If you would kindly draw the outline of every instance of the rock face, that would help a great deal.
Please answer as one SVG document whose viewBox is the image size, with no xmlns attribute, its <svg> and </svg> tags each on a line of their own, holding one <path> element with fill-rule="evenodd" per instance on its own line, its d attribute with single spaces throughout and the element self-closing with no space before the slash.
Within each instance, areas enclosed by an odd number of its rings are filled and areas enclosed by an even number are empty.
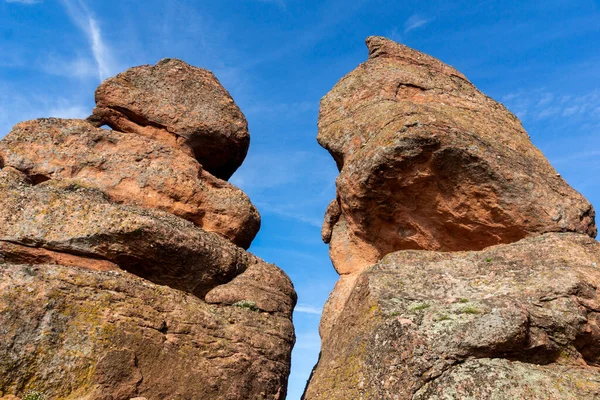
<svg viewBox="0 0 600 400">
<path fill-rule="evenodd" d="M 0 398 L 18 398 L 33 389 L 48 398 L 97 400 L 146 399 L 284 399 L 295 337 L 291 318 L 297 297 L 290 280 L 280 269 L 245 251 L 259 228 L 260 216 L 243 191 L 216 177 L 192 155 L 190 143 L 209 142 L 220 147 L 219 136 L 247 136 L 244 117 L 213 75 L 173 59 L 151 67 L 140 67 L 103 83 L 98 93 L 109 93 L 110 82 L 132 78 L 147 113 L 146 122 L 154 121 L 182 134 L 170 143 L 166 134 L 148 134 L 147 126 L 114 125 L 118 130 L 104 130 L 82 120 L 41 119 L 18 124 L 0 144 L 0 339 Z M 225 148 L 219 159 L 233 171 L 244 158 Z M 151 80 L 160 90 L 156 94 L 142 90 Z M 129 118 L 138 112 L 127 113 L 118 107 Z M 237 122 L 243 129 L 233 129 Z"/>
<path fill-rule="evenodd" d="M 591 399 L 600 396 L 600 295 L 600 243 L 586 236 L 570 233 L 550 234 L 529 238 L 507 245 L 497 245 L 481 251 L 448 253 L 412 250 L 392 253 L 361 273 L 346 304 L 323 345 L 323 351 L 305 397 L 309 399 L 570 399 Z"/>
<path fill-rule="evenodd" d="M 98 188 L 115 202 L 140 205 L 152 209 L 160 209 L 191 221 L 206 231 L 219 233 L 241 247 L 248 248 L 260 227 L 260 215 L 244 193 L 232 185 L 211 175 L 196 160 L 180 149 L 144 136 L 96 128 L 85 121 L 49 118 L 19 123 L 0 143 L 0 159 L 5 166 L 10 166 L 24 172 L 35 182 L 51 179 L 68 179 L 83 186 Z"/>
<path fill-rule="evenodd" d="M 381 37 L 369 37 L 367 41 L 369 59 L 342 79 L 321 101 L 318 142 L 332 154 L 340 169 L 337 185 L 337 207 L 331 208 L 327 219 L 338 221 L 328 227 L 323 237 L 330 238 L 331 257 L 338 272 L 342 274 L 353 272 L 372 264 L 388 253 L 404 249 L 419 249 L 444 251 L 479 250 L 491 245 L 513 242 L 535 233 L 573 231 L 596 237 L 593 207 L 566 183 L 531 142 L 518 119 L 503 106 L 478 91 L 461 73 L 431 57 Z"/>
<path fill-rule="evenodd" d="M 96 91 L 96 107 L 88 120 L 98 126 L 107 125 L 118 131 L 136 133 L 157 139 L 166 143 L 192 151 L 196 158 L 208 172 L 221 179 L 228 179 L 242 163 L 246 155 L 250 140 L 246 119 L 229 94 L 211 72 L 204 69 L 193 67 L 177 59 L 165 59 L 153 66 L 141 66 L 130 69 L 102 83 Z"/>
<path fill-rule="evenodd" d="M 210 304 L 192 295 L 164 286 L 154 284 L 121 270 L 104 272 L 90 271 L 85 260 L 79 268 L 45 264 L 0 264 L 0 318 L 2 343 L 0 347 L 0 382 L 5 393 L 24 393 L 32 387 L 50 399 L 92 399 L 117 400 L 141 397 L 148 399 L 284 399 L 291 345 L 294 340 L 289 307 L 285 313 L 262 307 L 257 300 L 256 309 L 220 304 Z M 290 283 L 284 278 L 288 291 L 293 292 Z M 272 293 L 280 288 L 271 288 Z"/>
<path fill-rule="evenodd" d="M 340 277 L 325 307 L 321 322 L 322 352 L 306 389 L 304 399 L 583 399 L 600 397 L 600 295 L 600 244 L 593 239 L 597 235 L 593 207 L 558 175 L 541 153 L 533 146 L 518 120 L 500 104 L 480 93 L 460 72 L 424 54 L 380 37 L 368 37 L 369 60 L 345 77 L 321 101 L 318 142 L 330 152 L 340 168 L 336 199 L 327 208 L 322 234 L 324 242 L 330 243 L 330 257 Z"/>
</svg>

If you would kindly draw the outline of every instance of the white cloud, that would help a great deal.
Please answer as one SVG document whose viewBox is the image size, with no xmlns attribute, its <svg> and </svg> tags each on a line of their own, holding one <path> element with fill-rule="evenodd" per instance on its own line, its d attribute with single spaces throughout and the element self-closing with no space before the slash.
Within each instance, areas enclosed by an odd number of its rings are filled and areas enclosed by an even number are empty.
<svg viewBox="0 0 600 400">
<path fill-rule="evenodd" d="M 43 1 L 41 0 L 4 0 L 8 3 L 16 3 L 29 5 L 41 3 Z"/>
<path fill-rule="evenodd" d="M 393 28 L 391 32 L 389 33 L 388 37 L 393 40 L 399 43 L 403 42 L 402 41 L 402 35 L 399 33 L 397 28 Z"/>
<path fill-rule="evenodd" d="M 69 15 L 73 21 L 86 36 L 90 45 L 90 49 L 94 57 L 97 68 L 97 75 L 101 81 L 114 74 L 115 71 L 113 58 L 108 47 L 103 40 L 100 26 L 87 7 L 83 0 L 61 0 Z"/>
<path fill-rule="evenodd" d="M 317 353 L 320 348 L 321 342 L 320 336 L 317 333 L 309 332 L 303 332 L 297 334 L 296 343 L 293 350 L 315 350 Z"/>
<path fill-rule="evenodd" d="M 292 204 L 291 206 L 292 210 L 288 210 L 282 207 L 278 207 L 271 204 L 259 202 L 256 205 L 261 213 L 277 215 L 278 216 L 287 219 L 292 219 L 317 228 L 321 228 L 322 224 L 322 218 L 313 217 L 309 217 L 304 215 L 297 210 L 303 205 L 301 204 Z"/>
<path fill-rule="evenodd" d="M 90 113 L 90 107 L 69 98 L 30 94 L 25 96 L 18 93 L 12 88 L 0 84 L 0 138 L 9 132 L 13 126 L 19 122 L 44 117 L 71 118 L 85 118 Z"/>
<path fill-rule="evenodd" d="M 97 65 L 89 59 L 84 57 L 78 57 L 72 60 L 65 60 L 51 55 L 40 64 L 40 69 L 47 74 L 61 76 L 69 78 L 83 78 L 98 77 L 98 72 Z"/>
<path fill-rule="evenodd" d="M 551 93 L 544 89 L 536 90 L 524 90 L 508 94 L 501 98 L 508 108 L 520 118 L 534 120 L 565 118 L 584 118 L 588 121 L 596 121 L 600 120 L 600 115 L 597 110 L 600 110 L 600 91 L 596 90 L 583 94 L 576 95 L 570 94 Z"/>
<path fill-rule="evenodd" d="M 295 307 L 295 311 L 301 313 L 316 315 L 321 315 L 322 311 L 322 309 L 318 307 L 306 304 L 300 303 Z"/>
<path fill-rule="evenodd" d="M 414 14 L 405 22 L 404 27 L 404 32 L 405 34 L 413 30 L 424 26 L 434 20 L 432 19 L 434 18 L 427 18 Z"/>
</svg>

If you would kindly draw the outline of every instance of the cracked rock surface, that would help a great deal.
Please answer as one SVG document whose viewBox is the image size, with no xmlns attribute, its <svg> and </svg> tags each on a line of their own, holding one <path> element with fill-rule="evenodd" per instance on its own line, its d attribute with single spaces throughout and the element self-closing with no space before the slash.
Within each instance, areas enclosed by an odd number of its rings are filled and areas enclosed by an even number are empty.
<svg viewBox="0 0 600 400">
<path fill-rule="evenodd" d="M 249 139 L 244 116 L 211 73 L 176 60 L 164 60 L 155 66 L 138 67 L 107 81 L 97 90 L 98 107 L 88 120 L 41 119 L 19 123 L 0 143 L 0 399 L 17 400 L 30 391 L 40 392 L 48 399 L 96 400 L 285 399 L 295 336 L 291 318 L 297 295 L 285 272 L 246 251 L 260 227 L 260 216 L 246 195 L 225 180 L 243 160 Z M 99 129 L 105 123 L 116 130 Z"/>
<path fill-rule="evenodd" d="M 600 296 L 600 250 L 593 206 L 561 178 L 539 150 L 534 147 L 519 120 L 504 107 L 477 90 L 460 72 L 436 59 L 381 37 L 368 37 L 369 59 L 340 80 L 321 101 L 318 142 L 330 152 L 341 171 L 336 181 L 337 196 L 326 209 L 321 238 L 330 245 L 330 257 L 340 277 L 324 307 L 320 326 L 321 354 L 305 390 L 304 399 L 458 399 L 600 399 Z"/>
<path fill-rule="evenodd" d="M 378 263 L 360 273 L 344 308 L 324 342 L 321 356 L 305 395 L 306 399 L 518 399 L 591 399 L 600 396 L 600 243 L 586 236 L 570 233 L 551 233 L 525 239 L 512 244 L 494 246 L 482 251 L 448 253 L 424 251 L 401 251 L 389 254 Z"/>
<path fill-rule="evenodd" d="M 382 37 L 368 37 L 369 59 L 340 80 L 321 101 L 318 140 L 332 155 L 341 170 L 336 182 L 338 208 L 329 208 L 323 236 L 330 245 L 330 254 L 337 271 L 342 274 L 351 273 L 374 263 L 386 254 L 403 249 L 420 249 L 446 251 L 477 250 L 500 243 L 511 243 L 532 234 L 571 231 L 595 237 L 594 211 L 590 203 L 564 181 L 530 140 L 519 120 L 502 105 L 483 94 L 457 70 L 427 55 Z"/>
</svg>

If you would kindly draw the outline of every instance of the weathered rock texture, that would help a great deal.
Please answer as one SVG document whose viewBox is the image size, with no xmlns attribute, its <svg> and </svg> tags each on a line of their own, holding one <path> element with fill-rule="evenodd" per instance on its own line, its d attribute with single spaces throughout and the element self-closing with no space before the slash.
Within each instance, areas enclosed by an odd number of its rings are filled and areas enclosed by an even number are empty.
<svg viewBox="0 0 600 400">
<path fill-rule="evenodd" d="M 330 241 L 332 259 L 338 272 L 345 274 L 372 264 L 389 252 L 405 249 L 420 249 L 445 251 L 479 250 L 491 245 L 514 242 L 531 234 L 550 232 L 579 232 L 596 237 L 593 206 L 563 180 L 530 140 L 518 119 L 503 106 L 478 91 L 461 73 L 431 57 L 381 37 L 369 37 L 367 41 L 369 59 L 342 79 L 321 101 L 318 142 L 332 154 L 340 169 L 337 185 L 337 207 L 330 207 L 327 220 L 324 238 Z"/>
<path fill-rule="evenodd" d="M 482 251 L 445 253 L 413 250 L 394 252 L 361 273 L 343 310 L 323 344 L 322 354 L 307 391 L 305 399 L 592 399 L 600 396 L 600 243 L 586 236 L 570 233 L 551 233 L 510 244 L 494 246 Z"/>
<path fill-rule="evenodd" d="M 256 309 L 220 304 L 211 305 L 192 295 L 160 285 L 156 285 L 121 270 L 104 272 L 90 271 L 84 261 L 78 268 L 57 265 L 0 263 L 0 393 L 25 393 L 29 388 L 45 394 L 48 399 L 89 399 L 118 400 L 143 397 L 149 400 L 172 399 L 284 399 L 290 359 L 289 349 L 295 338 L 288 308 L 285 312 L 261 308 L 260 295 L 245 297 L 250 301 L 256 300 Z M 293 291 L 287 280 L 286 289 Z M 270 288 L 273 293 L 280 288 Z"/>
<path fill-rule="evenodd" d="M 180 149 L 140 135 L 96 128 L 84 121 L 49 118 L 23 122 L 17 125 L 0 143 L 0 163 L 16 168 L 25 173 L 36 183 L 49 179 L 67 179 L 85 186 L 98 188 L 114 201 L 163 210 L 191 221 L 205 230 L 219 233 L 241 247 L 248 248 L 260 227 L 260 216 L 246 195 L 236 187 L 211 175 L 194 159 Z"/>
<path fill-rule="evenodd" d="M 117 400 L 126 399 L 285 399 L 290 357 L 295 338 L 291 318 L 297 295 L 288 277 L 280 269 L 245 251 L 259 228 L 260 216 L 243 192 L 210 173 L 192 154 L 189 146 L 205 142 L 221 146 L 219 135 L 246 137 L 245 120 L 225 90 L 208 71 L 193 68 L 180 61 L 167 60 L 154 67 L 141 67 L 106 82 L 97 92 L 110 97 L 110 83 L 131 81 L 148 117 L 135 130 L 118 118 L 113 126 L 121 131 L 104 130 L 82 120 L 41 119 L 18 124 L 0 144 L 0 339 L 0 398 L 17 399 L 33 389 L 51 399 Z M 210 169 L 228 168 L 232 172 L 243 159 L 244 147 L 212 154 L 225 163 Z M 159 93 L 144 91 L 144 82 L 155 85 Z M 175 130 L 186 140 L 165 140 Z M 157 122 L 169 128 L 158 133 Z M 137 110 L 124 116 L 139 116 Z"/>
<path fill-rule="evenodd" d="M 228 179 L 242 163 L 246 155 L 250 140 L 246 119 L 229 94 L 210 71 L 200 68 L 193 67 L 177 59 L 165 59 L 153 66 L 146 65 L 132 68 L 102 83 L 96 91 L 96 107 L 88 120 L 98 126 L 107 125 L 116 130 L 141 134 L 191 151 L 207 171 L 220 179 Z"/>
<path fill-rule="evenodd" d="M 461 73 L 431 57 L 380 37 L 368 37 L 369 60 L 345 77 L 321 101 L 318 142 L 332 154 L 341 172 L 337 180 L 337 197 L 327 208 L 322 232 L 323 240 L 330 245 L 330 256 L 340 277 L 325 307 L 321 321 L 322 353 L 305 392 L 305 399 L 567 399 L 600 398 L 600 296 L 600 244 L 593 239 L 597 235 L 593 207 L 558 175 L 539 150 L 535 148 L 518 120 L 505 107 L 479 92 Z"/>
</svg>

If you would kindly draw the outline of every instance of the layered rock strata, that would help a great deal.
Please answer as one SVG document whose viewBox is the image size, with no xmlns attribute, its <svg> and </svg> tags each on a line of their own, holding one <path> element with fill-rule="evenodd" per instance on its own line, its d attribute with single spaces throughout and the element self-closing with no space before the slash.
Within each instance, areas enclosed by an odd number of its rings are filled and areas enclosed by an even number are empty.
<svg viewBox="0 0 600 400">
<path fill-rule="evenodd" d="M 103 400 L 137 399 L 285 399 L 291 352 L 295 340 L 291 317 L 297 297 L 290 280 L 280 269 L 245 251 L 259 228 L 260 216 L 243 191 L 210 173 L 226 165 L 231 173 L 240 164 L 247 147 L 248 135 L 243 115 L 213 75 L 177 60 L 166 60 L 153 67 L 138 67 L 104 83 L 98 93 L 115 81 L 136 86 L 137 105 L 143 104 L 146 111 L 123 112 L 113 130 L 101 129 L 83 120 L 42 119 L 20 123 L 0 143 L 0 363 L 0 397 L 22 396 L 33 389 L 49 398 Z M 246 145 L 235 149 L 222 148 L 209 168 L 202 165 L 199 144 L 205 141 L 220 147 L 219 135 L 245 137 Z M 169 128 L 160 133 L 138 123 L 142 112 L 149 112 L 145 121 L 157 121 Z M 144 91 L 143 83 L 156 86 L 159 93 Z M 123 121 L 128 118 L 139 125 L 134 129 Z"/>
<path fill-rule="evenodd" d="M 160 209 L 193 222 L 204 230 L 219 233 L 241 247 L 248 248 L 260 227 L 260 215 L 248 198 L 241 190 L 207 172 L 201 164 L 180 148 L 167 145 L 160 141 L 140 135 L 96 128 L 85 121 L 49 118 L 19 123 L 0 143 L 0 159 L 4 166 L 11 166 L 23 172 L 36 183 L 51 179 L 68 179 L 84 186 L 97 188 L 110 197 L 113 202 L 138 205 L 151 209 Z"/>
<path fill-rule="evenodd" d="M 307 387 L 304 399 L 491 399 L 496 398 L 557 399 L 593 398 L 600 396 L 598 305 L 600 246 L 594 239 L 597 233 L 593 206 L 561 178 L 531 141 L 519 122 L 506 108 L 478 91 L 461 73 L 431 57 L 381 37 L 368 37 L 369 59 L 337 83 L 321 102 L 318 142 L 331 153 L 341 172 L 336 182 L 337 197 L 327 208 L 322 234 L 340 278 L 325 307 L 321 322 L 322 352 Z"/>
</svg>

